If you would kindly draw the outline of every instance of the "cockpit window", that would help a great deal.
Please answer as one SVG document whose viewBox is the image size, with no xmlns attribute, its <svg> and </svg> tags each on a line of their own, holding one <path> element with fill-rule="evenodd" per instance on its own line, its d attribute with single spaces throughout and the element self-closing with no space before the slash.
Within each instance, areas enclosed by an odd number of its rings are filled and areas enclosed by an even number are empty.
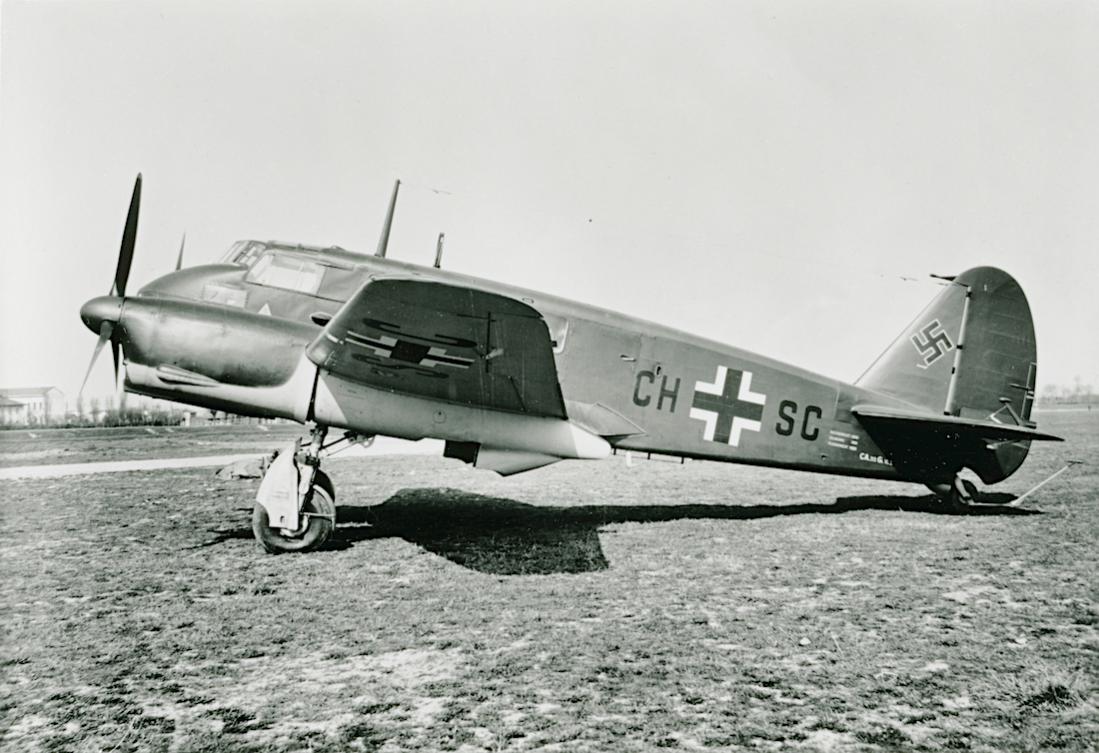
<svg viewBox="0 0 1099 753">
<path fill-rule="evenodd" d="M 267 252 L 251 268 L 245 281 L 265 286 L 281 288 L 315 296 L 319 288 L 323 274 L 323 267 L 317 263 L 296 256 Z"/>
<path fill-rule="evenodd" d="M 364 283 L 364 276 L 357 269 L 340 267 L 324 264 L 324 276 L 317 294 L 319 297 L 342 302 L 347 301 L 358 289 Z"/>
<path fill-rule="evenodd" d="M 346 301 L 358 286 L 359 276 L 353 267 L 340 267 L 291 253 L 272 251 L 265 251 L 251 267 L 245 279 L 250 283 L 289 290 L 304 294 L 341 302 Z"/>
<path fill-rule="evenodd" d="M 223 263 L 234 263 L 238 254 L 249 242 L 247 241 L 237 241 L 224 253 L 220 260 Z"/>
<path fill-rule="evenodd" d="M 233 244 L 230 248 L 223 256 L 221 261 L 224 263 L 232 263 L 247 267 L 251 267 L 259 257 L 266 247 L 262 242 L 256 241 L 242 240 Z"/>
</svg>

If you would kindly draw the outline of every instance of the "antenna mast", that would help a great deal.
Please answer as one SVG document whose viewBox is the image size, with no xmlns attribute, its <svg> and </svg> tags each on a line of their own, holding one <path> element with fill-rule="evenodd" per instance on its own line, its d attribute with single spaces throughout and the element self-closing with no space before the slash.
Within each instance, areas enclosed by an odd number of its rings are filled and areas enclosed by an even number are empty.
<svg viewBox="0 0 1099 753">
<path fill-rule="evenodd" d="M 436 252 L 434 267 L 438 269 L 441 268 L 441 262 L 442 258 L 445 233 L 439 233 L 437 241 Z"/>
<path fill-rule="evenodd" d="M 398 178 L 395 183 L 391 199 L 385 219 L 375 256 L 381 258 L 385 258 L 396 204 L 401 181 Z"/>
</svg>

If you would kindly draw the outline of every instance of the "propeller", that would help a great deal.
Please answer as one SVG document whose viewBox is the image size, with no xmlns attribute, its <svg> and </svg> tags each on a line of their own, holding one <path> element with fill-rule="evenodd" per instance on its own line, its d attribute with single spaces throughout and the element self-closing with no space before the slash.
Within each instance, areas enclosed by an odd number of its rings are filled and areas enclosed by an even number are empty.
<svg viewBox="0 0 1099 753">
<path fill-rule="evenodd" d="M 116 387 L 118 383 L 120 362 L 120 341 L 115 335 L 115 326 L 120 320 L 135 247 L 141 196 L 142 178 L 140 172 L 136 178 L 125 223 L 114 279 L 108 296 L 93 299 L 84 304 L 81 310 L 81 319 L 94 331 L 98 331 L 99 337 L 78 395 L 82 394 L 95 363 L 106 343 L 110 340 Z M 180 261 L 183 254 L 181 244 Z"/>
</svg>

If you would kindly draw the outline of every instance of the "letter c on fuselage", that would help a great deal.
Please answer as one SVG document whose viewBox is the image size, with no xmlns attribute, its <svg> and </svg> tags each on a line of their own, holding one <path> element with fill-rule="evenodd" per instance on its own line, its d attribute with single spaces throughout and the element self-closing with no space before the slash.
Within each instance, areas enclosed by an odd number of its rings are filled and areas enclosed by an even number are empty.
<svg viewBox="0 0 1099 753">
<path fill-rule="evenodd" d="M 652 398 L 652 394 L 641 395 L 641 389 L 642 381 L 646 380 L 651 387 L 655 382 L 655 375 L 652 371 L 642 370 L 637 373 L 633 395 L 633 400 L 634 404 L 642 407 L 648 406 L 651 402 Z"/>
<path fill-rule="evenodd" d="M 811 415 L 819 421 L 823 412 L 820 406 L 812 405 L 808 405 L 805 410 L 801 431 L 801 437 L 806 440 L 815 440 L 819 435 L 819 428 L 817 425 L 810 428 L 809 424 Z"/>
</svg>

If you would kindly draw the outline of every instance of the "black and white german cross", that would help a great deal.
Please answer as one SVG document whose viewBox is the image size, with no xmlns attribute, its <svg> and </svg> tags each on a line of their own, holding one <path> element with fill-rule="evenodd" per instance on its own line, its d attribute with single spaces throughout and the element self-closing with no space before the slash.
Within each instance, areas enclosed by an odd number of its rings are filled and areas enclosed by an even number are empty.
<svg viewBox="0 0 1099 753">
<path fill-rule="evenodd" d="M 370 350 L 380 357 L 431 368 L 442 365 L 468 370 L 474 359 L 448 354 L 445 348 L 418 343 L 385 335 L 375 337 L 348 330 L 346 341 Z"/>
<path fill-rule="evenodd" d="M 718 442 L 738 448 L 742 430 L 760 431 L 763 410 L 767 395 L 751 391 L 752 372 L 732 369 L 718 365 L 715 379 L 712 383 L 696 381 L 689 417 L 704 422 L 703 437 L 706 441 Z"/>
</svg>

